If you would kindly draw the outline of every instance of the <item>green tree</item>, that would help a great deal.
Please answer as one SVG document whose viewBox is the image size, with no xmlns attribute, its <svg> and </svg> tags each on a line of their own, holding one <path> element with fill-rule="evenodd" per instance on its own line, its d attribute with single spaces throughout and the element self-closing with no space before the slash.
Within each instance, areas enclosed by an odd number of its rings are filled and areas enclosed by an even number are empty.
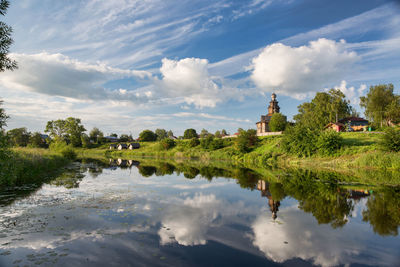
<svg viewBox="0 0 400 267">
<path fill-rule="evenodd" d="M 207 130 L 203 128 L 201 131 L 200 136 L 200 138 L 206 138 L 211 135 L 212 136 L 212 134 L 210 134 Z"/>
<path fill-rule="evenodd" d="M 36 132 L 32 134 L 29 139 L 29 144 L 33 147 L 41 148 L 45 148 L 47 147 L 47 143 L 46 142 L 42 137 L 42 135 L 38 132 Z"/>
<path fill-rule="evenodd" d="M 318 129 L 322 129 L 330 122 L 334 122 L 342 118 L 350 116 L 352 113 L 352 108 L 350 105 L 348 100 L 346 100 L 345 96 L 340 90 L 336 89 L 332 89 L 328 92 L 317 92 L 315 97 L 313 98 L 311 102 L 306 102 L 298 106 L 298 114 L 294 116 L 294 120 L 298 123 L 308 127 Z"/>
<path fill-rule="evenodd" d="M 227 136 L 228 134 L 226 130 L 224 129 L 222 129 L 221 134 L 221 136 Z"/>
<path fill-rule="evenodd" d="M 173 137 L 174 135 L 172 131 L 173 130 L 169 130 L 167 133 L 168 138 L 169 137 Z"/>
<path fill-rule="evenodd" d="M 62 120 L 61 119 L 54 121 L 55 120 L 49 121 L 48 120 L 45 130 L 45 132 L 48 133 L 51 138 L 57 138 L 63 140 L 65 139 L 66 135 L 66 125 L 65 120 Z"/>
<path fill-rule="evenodd" d="M 365 114 L 368 119 L 373 121 L 375 125 L 380 125 L 381 127 L 385 124 L 388 124 L 390 119 L 395 120 L 400 119 L 400 118 L 393 118 L 393 115 L 398 115 L 395 109 L 393 113 L 393 108 L 399 107 L 398 98 L 393 92 L 394 88 L 393 84 L 379 84 L 381 85 L 371 86 L 366 96 L 360 97 L 360 106 L 365 109 Z"/>
<path fill-rule="evenodd" d="M 83 133 L 81 136 L 81 143 L 83 148 L 90 148 L 91 146 L 90 137 L 86 134 Z"/>
<path fill-rule="evenodd" d="M 286 127 L 287 121 L 286 116 L 285 116 L 280 113 L 274 113 L 271 118 L 271 119 L 269 123 L 269 127 L 270 131 L 275 132 L 283 131 Z"/>
<path fill-rule="evenodd" d="M 316 152 L 317 148 L 316 144 L 319 135 L 319 131 L 308 127 L 301 124 L 297 124 L 296 126 L 288 127 L 285 132 L 282 139 L 282 146 L 284 150 L 288 153 L 303 157 L 312 155 Z"/>
<path fill-rule="evenodd" d="M 64 140 L 76 147 L 80 146 L 82 145 L 81 138 L 82 133 L 86 130 L 81 123 L 81 119 L 77 118 L 70 117 L 65 120 L 48 121 L 46 127 L 45 132 L 49 134 L 52 138 L 59 140 Z"/>
<path fill-rule="evenodd" d="M 20 146 L 24 147 L 28 145 L 30 136 L 30 133 L 26 130 L 28 129 L 24 127 L 22 128 L 16 128 L 8 131 L 7 133 L 7 137 L 12 146 Z"/>
<path fill-rule="evenodd" d="M 190 139 L 188 143 L 188 145 L 190 148 L 198 146 L 200 143 L 199 139 L 197 137 L 193 137 L 195 138 Z"/>
<path fill-rule="evenodd" d="M 176 142 L 173 140 L 169 138 L 165 138 L 160 141 L 160 146 L 161 144 L 162 149 L 167 150 L 168 150 L 176 146 Z"/>
<path fill-rule="evenodd" d="M 189 128 L 191 129 L 187 129 L 184 131 L 184 135 L 183 138 L 186 139 L 198 138 L 198 137 L 197 133 L 195 129 Z"/>
<path fill-rule="evenodd" d="M 126 142 L 130 141 L 130 139 L 129 135 L 125 134 L 121 134 L 119 140 L 120 138 L 120 142 Z"/>
<path fill-rule="evenodd" d="M 96 144 L 102 143 L 104 135 L 102 131 L 101 131 L 96 127 L 95 127 L 90 131 L 89 136 L 90 140 L 94 141 L 92 142 L 98 143 Z"/>
<path fill-rule="evenodd" d="M 157 139 L 157 135 L 153 132 L 150 130 L 146 130 L 142 131 L 139 135 L 140 141 L 156 141 Z"/>
<path fill-rule="evenodd" d="M 395 129 L 397 128 L 388 127 L 390 128 L 385 129 L 385 134 L 382 135 L 381 138 L 380 142 L 382 146 L 385 150 L 391 151 L 398 152 L 400 151 L 400 130 L 399 128 Z"/>
<path fill-rule="evenodd" d="M 110 136 L 112 137 L 116 137 L 117 139 L 118 135 L 115 133 L 111 133 Z"/>
<path fill-rule="evenodd" d="M 157 136 L 157 140 L 162 140 L 169 137 L 168 136 L 168 135 L 166 130 L 164 129 L 156 129 L 155 133 Z"/>
<path fill-rule="evenodd" d="M 248 131 L 242 130 L 240 131 L 238 136 L 235 140 L 235 143 L 238 150 L 243 153 L 249 152 L 256 147 L 259 141 L 256 130 L 252 129 L 246 130 Z"/>
<path fill-rule="evenodd" d="M 220 131 L 218 130 L 217 130 L 214 135 L 216 139 L 217 138 L 221 138 L 222 136 Z"/>
<path fill-rule="evenodd" d="M 3 22 L 0 22 L 0 72 L 2 72 L 6 70 L 13 70 L 17 68 L 17 63 L 13 60 L 8 57 L 10 47 L 13 42 L 13 39 L 11 37 L 12 32 L 12 28 Z M 1 0 L 0 3 L 0 15 L 5 16 L 7 9 L 9 6 L 9 1 L 7 0 Z"/>
</svg>

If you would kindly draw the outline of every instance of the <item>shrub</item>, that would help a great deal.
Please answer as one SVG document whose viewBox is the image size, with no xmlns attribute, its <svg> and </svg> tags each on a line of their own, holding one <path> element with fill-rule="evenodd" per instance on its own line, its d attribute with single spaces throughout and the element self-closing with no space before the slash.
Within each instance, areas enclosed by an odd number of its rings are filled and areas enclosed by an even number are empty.
<svg viewBox="0 0 400 267">
<path fill-rule="evenodd" d="M 299 124 L 293 127 L 288 127 L 285 132 L 282 139 L 282 147 L 287 153 L 299 156 L 311 156 L 317 150 L 316 143 L 318 139 L 319 134 L 318 130 L 312 130 L 305 126 Z"/>
<path fill-rule="evenodd" d="M 239 151 L 243 153 L 249 152 L 257 146 L 259 140 L 258 139 L 256 130 L 252 129 L 250 129 L 246 131 L 244 130 L 240 131 L 238 136 L 235 141 L 236 146 Z"/>
<path fill-rule="evenodd" d="M 384 150 L 399 152 L 400 150 L 400 128 L 394 128 L 390 127 L 385 130 L 385 134 L 382 135 L 380 142 L 380 143 Z"/>
<path fill-rule="evenodd" d="M 140 141 L 156 141 L 157 139 L 157 135 L 153 132 L 149 130 L 146 130 L 142 131 L 139 135 Z"/>
<path fill-rule="evenodd" d="M 274 113 L 271 118 L 270 122 L 269 123 L 269 127 L 272 132 L 276 132 L 283 131 L 286 127 L 287 121 L 286 116 L 285 116 L 280 113 Z"/>
<path fill-rule="evenodd" d="M 193 138 L 188 142 L 188 146 L 191 148 L 198 146 L 200 143 L 200 142 L 198 138 Z"/>
<path fill-rule="evenodd" d="M 176 146 L 176 142 L 173 140 L 169 138 L 166 138 L 160 141 L 160 146 L 161 144 L 162 149 L 167 150 L 172 148 Z"/>
<path fill-rule="evenodd" d="M 212 143 L 214 139 L 213 136 L 209 136 L 205 138 L 202 138 L 200 142 L 202 148 L 205 149 L 210 149 L 211 147 L 211 143 Z"/>
<path fill-rule="evenodd" d="M 331 155 L 333 154 L 339 149 L 343 146 L 343 139 L 341 135 L 337 132 L 332 130 L 327 130 L 329 131 L 322 131 L 318 137 L 316 145 L 319 153 L 323 155 Z"/>
<path fill-rule="evenodd" d="M 70 160 L 76 159 L 77 156 L 73 148 L 69 146 L 65 148 L 61 151 L 62 156 L 68 159 L 72 159 Z"/>
</svg>

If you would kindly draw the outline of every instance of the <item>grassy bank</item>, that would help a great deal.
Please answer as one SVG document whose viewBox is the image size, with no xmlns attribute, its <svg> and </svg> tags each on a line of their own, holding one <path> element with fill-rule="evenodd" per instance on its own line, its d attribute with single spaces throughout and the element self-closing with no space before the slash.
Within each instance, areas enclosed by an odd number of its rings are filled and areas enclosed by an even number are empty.
<svg viewBox="0 0 400 267">
<path fill-rule="evenodd" d="M 60 153 L 54 152 L 47 149 L 31 148 L 15 148 L 10 150 L 1 150 L 0 173 L 0 187 L 13 186 L 18 186 L 26 184 L 41 183 L 58 174 L 64 166 L 72 161 Z"/>
</svg>

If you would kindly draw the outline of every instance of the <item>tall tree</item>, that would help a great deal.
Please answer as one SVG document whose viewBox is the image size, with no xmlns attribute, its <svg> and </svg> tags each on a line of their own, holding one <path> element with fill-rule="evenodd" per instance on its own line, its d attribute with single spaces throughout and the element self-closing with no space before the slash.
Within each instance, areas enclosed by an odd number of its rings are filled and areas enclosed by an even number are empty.
<svg viewBox="0 0 400 267">
<path fill-rule="evenodd" d="M 184 135 L 183 138 L 186 139 L 196 138 L 198 137 L 197 133 L 195 129 L 189 128 L 191 129 L 187 129 L 184 131 Z"/>
<path fill-rule="evenodd" d="M 22 128 L 18 128 L 10 130 L 7 133 L 7 137 L 10 142 L 13 146 L 19 146 L 26 147 L 29 142 L 30 137 L 30 133 L 26 130 L 28 129 L 24 127 Z"/>
<path fill-rule="evenodd" d="M 173 137 L 174 136 L 172 130 L 169 130 L 167 133 L 168 137 Z"/>
<path fill-rule="evenodd" d="M 396 96 L 393 92 L 394 88 L 393 84 L 379 84 L 381 85 L 371 86 L 366 96 L 360 97 L 360 106 L 364 108 L 366 117 L 371 120 L 376 124 L 382 126 L 385 124 L 389 123 L 389 119 L 394 115 L 392 108 L 396 105 Z"/>
<path fill-rule="evenodd" d="M 344 94 L 340 90 L 336 89 L 332 89 L 328 92 L 317 92 L 315 97 L 310 102 L 306 102 L 298 106 L 299 113 L 294 116 L 295 121 L 309 128 L 322 129 L 330 122 L 338 121 L 336 120 L 352 115 L 352 108 L 349 103 Z"/>
<path fill-rule="evenodd" d="M 157 140 L 162 140 L 168 137 L 167 131 L 164 129 L 157 129 L 156 128 L 155 133 L 157 136 Z"/>
<path fill-rule="evenodd" d="M 13 70 L 17 68 L 17 63 L 13 60 L 8 57 L 9 49 L 12 43 L 13 43 L 13 39 L 11 38 L 12 28 L 6 24 L 4 22 L 0 21 L 0 72 L 2 72 L 6 70 Z M 9 1 L 7 0 L 1 0 L 0 3 L 0 15 L 5 16 L 7 9 L 9 6 Z"/>
<path fill-rule="evenodd" d="M 77 118 L 70 117 L 65 120 L 48 121 L 46 127 L 45 132 L 50 134 L 49 135 L 53 138 L 66 141 L 70 143 L 74 146 L 81 146 L 82 144 L 81 137 L 82 133 L 86 131 L 85 127 L 81 123 L 81 119 Z"/>
<path fill-rule="evenodd" d="M 95 127 L 90 131 L 89 136 L 90 140 L 91 140 L 96 143 L 101 143 L 102 138 L 103 140 L 104 135 L 102 131 L 101 131 L 96 127 Z"/>
</svg>

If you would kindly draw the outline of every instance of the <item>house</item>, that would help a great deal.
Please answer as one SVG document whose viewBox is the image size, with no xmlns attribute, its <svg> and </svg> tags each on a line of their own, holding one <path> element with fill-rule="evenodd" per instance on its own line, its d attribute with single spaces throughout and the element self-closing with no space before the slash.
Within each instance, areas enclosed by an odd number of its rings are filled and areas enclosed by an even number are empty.
<svg viewBox="0 0 400 267">
<path fill-rule="evenodd" d="M 269 104 L 268 110 L 268 114 L 266 115 L 261 115 L 261 117 L 260 121 L 256 123 L 257 127 L 257 135 L 260 136 L 264 135 L 265 133 L 270 132 L 269 125 L 269 123 L 273 114 L 278 113 L 280 112 L 280 108 L 276 99 L 276 95 L 274 92 L 271 96 L 271 100 Z"/>
<path fill-rule="evenodd" d="M 350 130 L 346 127 L 349 126 L 352 130 L 353 131 L 365 131 L 367 128 L 369 123 L 368 120 L 362 119 L 364 118 L 354 117 L 345 117 L 347 118 L 340 119 L 338 122 L 343 124 L 346 125 L 345 131 L 346 130 Z"/>
<path fill-rule="evenodd" d="M 118 146 L 118 150 L 120 150 L 127 149 L 128 148 L 127 144 L 119 144 Z"/>
<path fill-rule="evenodd" d="M 331 129 L 336 131 L 337 132 L 341 132 L 346 130 L 346 126 L 342 123 L 338 122 L 334 123 L 330 122 L 326 127 L 325 125 L 325 129 Z"/>
<path fill-rule="evenodd" d="M 138 143 L 130 143 L 128 147 L 128 149 L 132 150 L 133 149 L 139 149 L 140 148 L 140 144 Z"/>
<path fill-rule="evenodd" d="M 171 136 L 167 137 L 173 140 L 175 140 L 179 139 L 175 136 Z"/>
<path fill-rule="evenodd" d="M 110 144 L 109 148 L 110 150 L 117 149 L 117 145 L 115 144 Z"/>
</svg>

